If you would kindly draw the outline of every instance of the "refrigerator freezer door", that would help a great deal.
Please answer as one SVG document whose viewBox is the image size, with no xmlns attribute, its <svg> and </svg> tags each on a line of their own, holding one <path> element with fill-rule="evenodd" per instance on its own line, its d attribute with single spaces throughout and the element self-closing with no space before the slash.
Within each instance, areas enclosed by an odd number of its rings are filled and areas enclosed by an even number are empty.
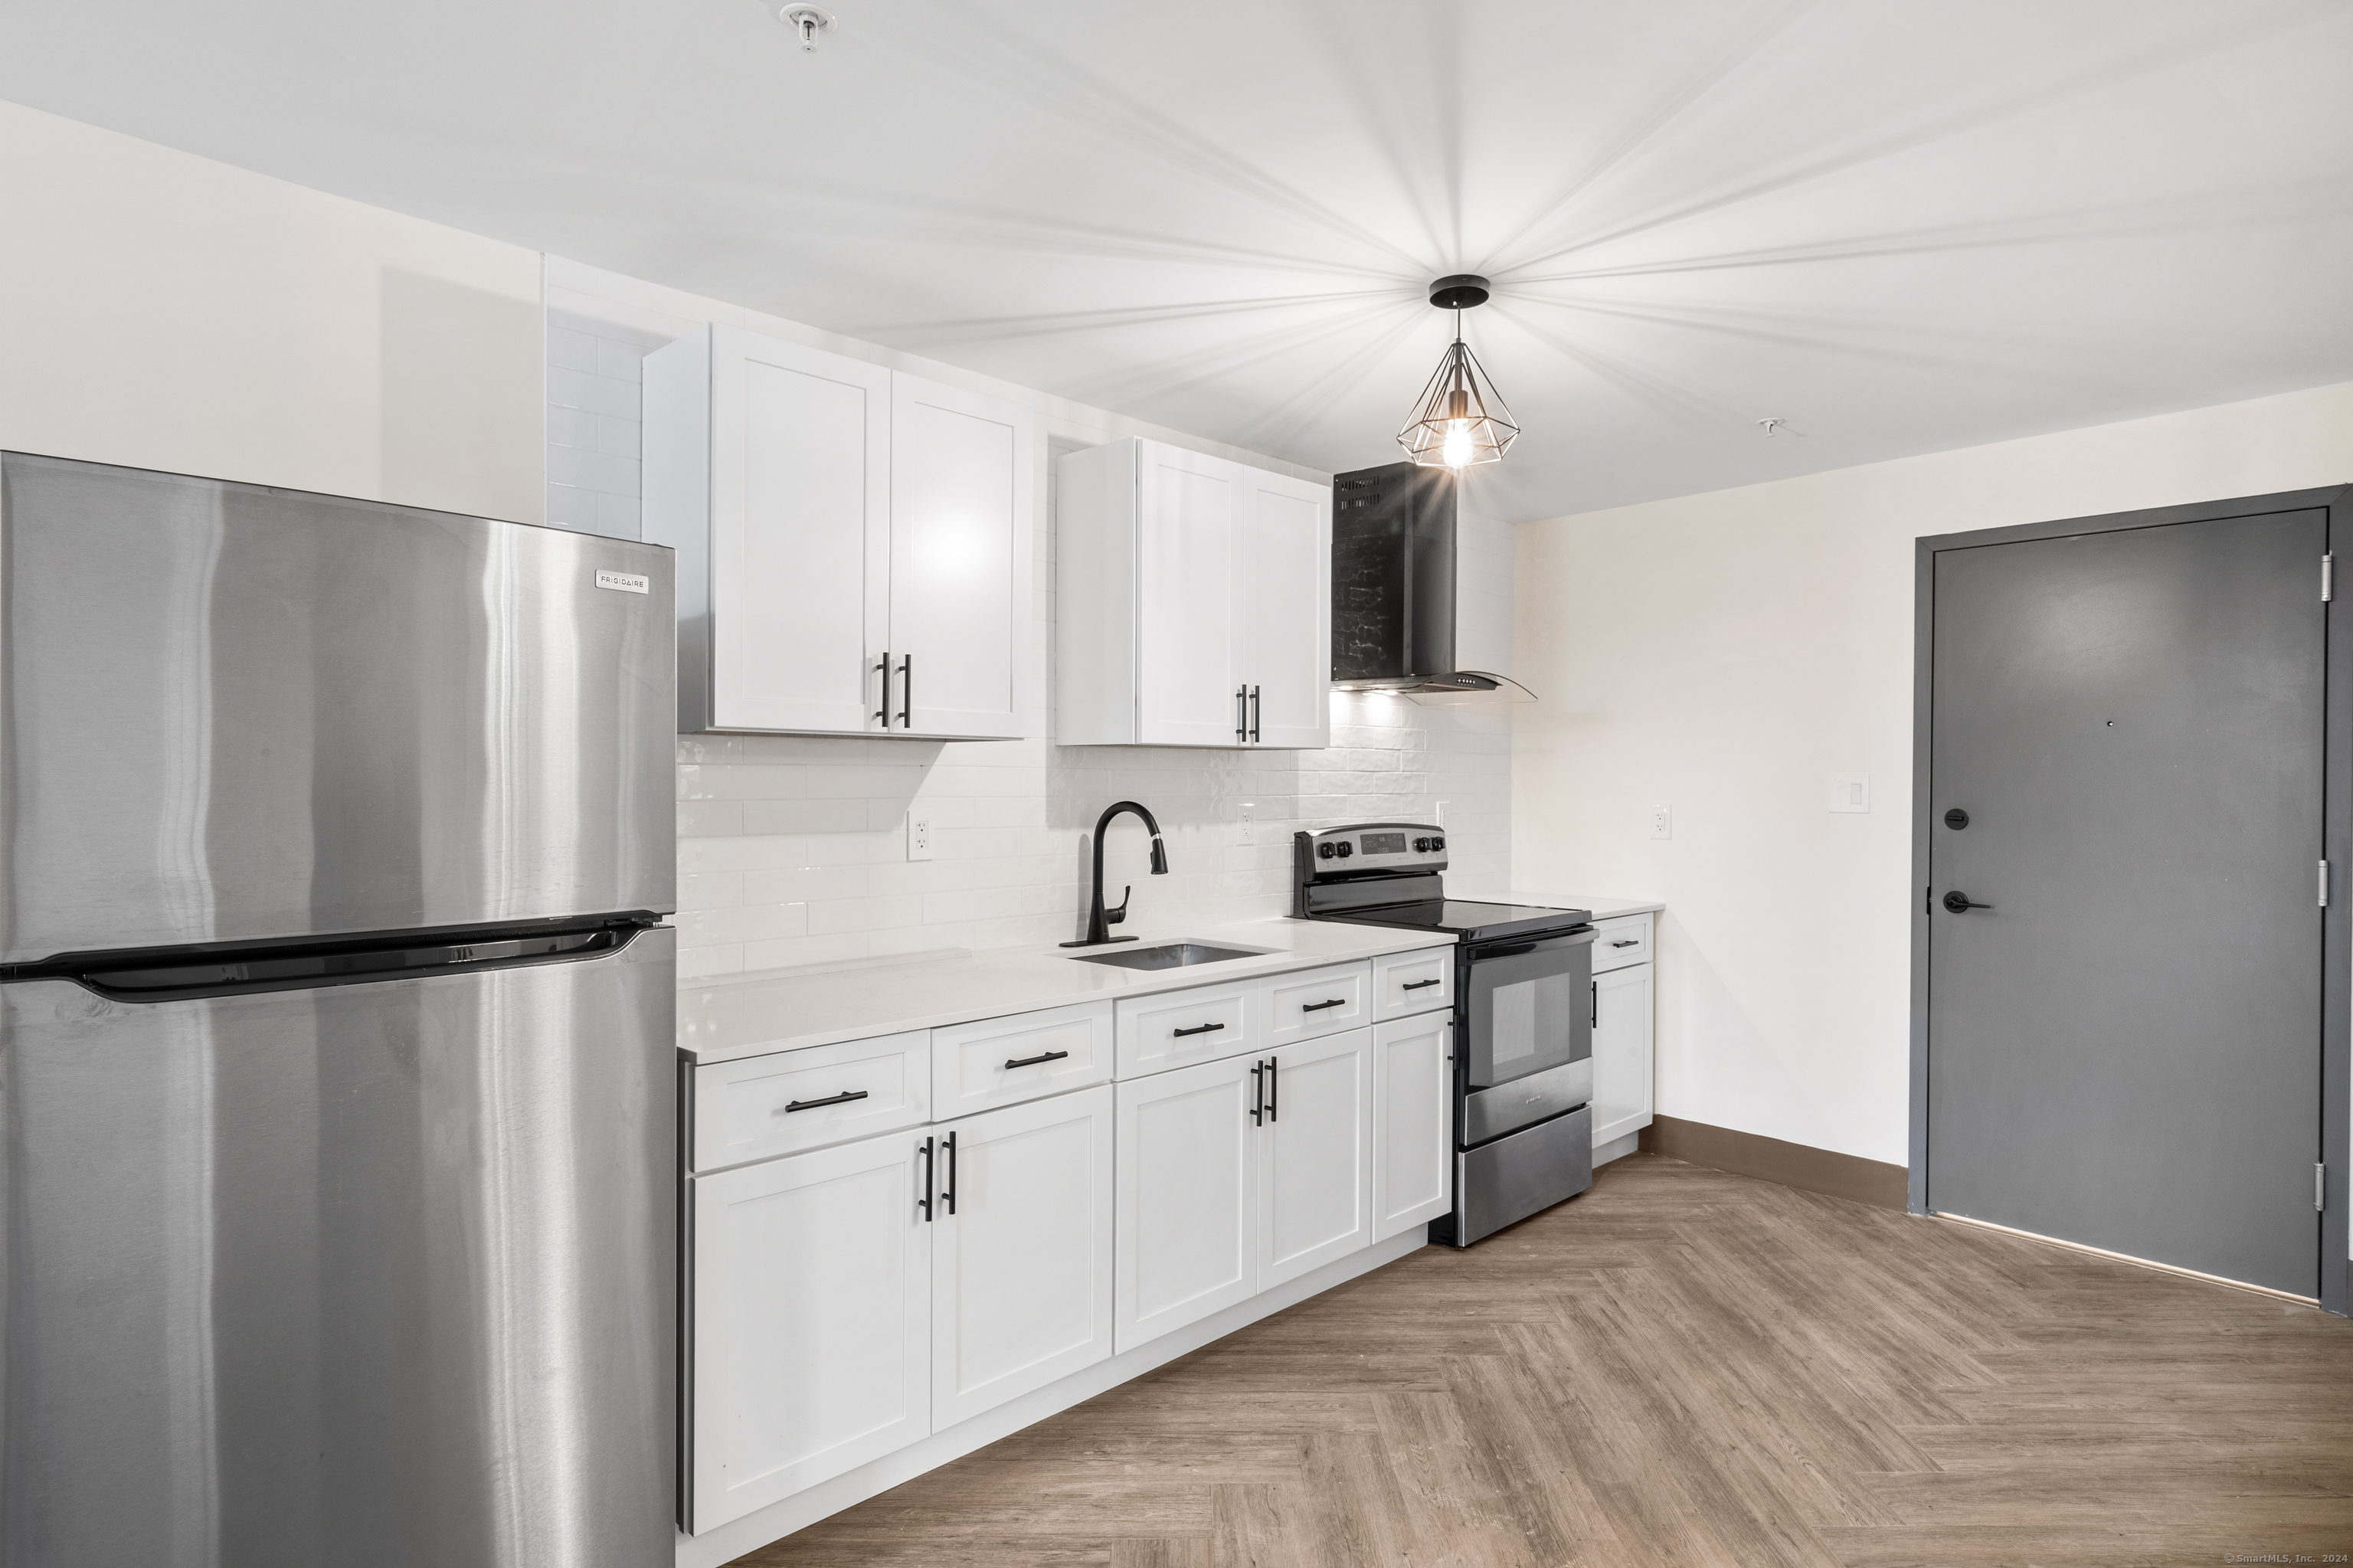
<svg viewBox="0 0 2353 1568">
<path fill-rule="evenodd" d="M 0 475 L 0 964 L 94 950 L 476 925 L 674 907 L 671 556 L 659 546 L 364 502 L 5 453 Z"/>
<path fill-rule="evenodd" d="M 109 1002 L 63 980 L 0 985 L 0 1085 L 5 1085 L 5 1383 L 0 1389 L 0 1563 L 11 1568 L 71 1563 L 214 1563 L 246 1568 L 640 1568 L 670 1561 L 674 1538 L 675 1055 L 672 1036 L 674 933 L 659 927 L 601 959 L 433 979 L 146 1005 Z"/>
</svg>

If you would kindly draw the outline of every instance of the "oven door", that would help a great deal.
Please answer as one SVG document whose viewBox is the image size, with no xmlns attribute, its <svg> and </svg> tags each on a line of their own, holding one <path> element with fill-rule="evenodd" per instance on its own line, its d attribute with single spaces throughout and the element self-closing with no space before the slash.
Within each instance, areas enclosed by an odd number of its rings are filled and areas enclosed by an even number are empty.
<svg viewBox="0 0 2353 1568">
<path fill-rule="evenodd" d="M 1460 991 L 1464 1022 L 1466 1085 L 1472 1089 L 1493 1086 L 1591 1057 L 1591 948 L 1596 931 L 1588 926 L 1556 935 L 1497 942 L 1468 949 L 1463 956 Z"/>
</svg>

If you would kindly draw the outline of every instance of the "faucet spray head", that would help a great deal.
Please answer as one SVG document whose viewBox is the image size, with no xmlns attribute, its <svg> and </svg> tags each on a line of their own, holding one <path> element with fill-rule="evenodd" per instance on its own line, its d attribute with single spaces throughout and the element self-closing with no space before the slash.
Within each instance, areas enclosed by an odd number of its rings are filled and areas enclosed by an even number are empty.
<svg viewBox="0 0 2353 1568">
<path fill-rule="evenodd" d="M 1155 833 L 1152 837 L 1151 858 L 1151 874 L 1166 874 L 1169 871 L 1164 845 L 1159 835 Z"/>
</svg>

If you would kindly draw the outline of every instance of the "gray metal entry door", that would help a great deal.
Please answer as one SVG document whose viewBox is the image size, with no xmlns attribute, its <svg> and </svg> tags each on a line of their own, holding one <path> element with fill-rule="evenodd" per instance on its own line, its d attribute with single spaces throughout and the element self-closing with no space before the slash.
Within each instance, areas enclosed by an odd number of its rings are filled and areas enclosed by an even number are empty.
<svg viewBox="0 0 2353 1568">
<path fill-rule="evenodd" d="M 2297 510 L 1936 551 L 1935 560 L 1928 905 L 1928 1206 L 1935 1209 L 2305 1296 L 2317 1296 L 2323 912 L 2325 613 L 2320 595 L 2327 514 Z"/>
</svg>

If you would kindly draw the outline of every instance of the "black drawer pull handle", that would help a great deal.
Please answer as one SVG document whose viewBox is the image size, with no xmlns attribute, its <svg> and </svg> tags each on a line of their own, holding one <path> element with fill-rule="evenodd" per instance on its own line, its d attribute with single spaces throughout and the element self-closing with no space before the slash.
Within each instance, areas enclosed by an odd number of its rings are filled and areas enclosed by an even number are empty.
<svg viewBox="0 0 2353 1568">
<path fill-rule="evenodd" d="M 1400 987 L 1404 991 L 1440 985 L 1443 981 L 1442 977 L 1411 982 L 1407 982 Z"/>
<path fill-rule="evenodd" d="M 870 1091 L 855 1090 L 843 1092 L 828 1097 L 806 1101 L 796 1100 L 788 1102 L 784 1108 L 786 1113 L 789 1113 L 860 1100 L 870 1097 Z"/>
<path fill-rule="evenodd" d="M 1212 1032 L 1220 1031 L 1225 1027 L 1222 1023 L 1212 1022 L 1189 1028 L 1182 1028 L 1172 1031 L 1172 1037 L 1182 1037 Z"/>
<path fill-rule="evenodd" d="M 1066 1058 L 1071 1054 L 1067 1051 L 1053 1051 L 1028 1058 L 1008 1060 L 1004 1065 L 1008 1070 Z"/>
<path fill-rule="evenodd" d="M 1302 1012 L 1312 1012 L 1322 1011 L 1347 1004 L 1348 998 L 1328 1000 L 1318 1003 L 1302 1004 Z"/>
<path fill-rule="evenodd" d="M 1271 1124 L 1279 1120 L 1279 1110 L 1278 1058 L 1269 1058 L 1266 1065 L 1266 1121 Z"/>
<path fill-rule="evenodd" d="M 1610 943 L 1611 947 L 1619 948 L 1640 945 L 1640 938 L 1630 938 L 1614 940 Z"/>
</svg>

